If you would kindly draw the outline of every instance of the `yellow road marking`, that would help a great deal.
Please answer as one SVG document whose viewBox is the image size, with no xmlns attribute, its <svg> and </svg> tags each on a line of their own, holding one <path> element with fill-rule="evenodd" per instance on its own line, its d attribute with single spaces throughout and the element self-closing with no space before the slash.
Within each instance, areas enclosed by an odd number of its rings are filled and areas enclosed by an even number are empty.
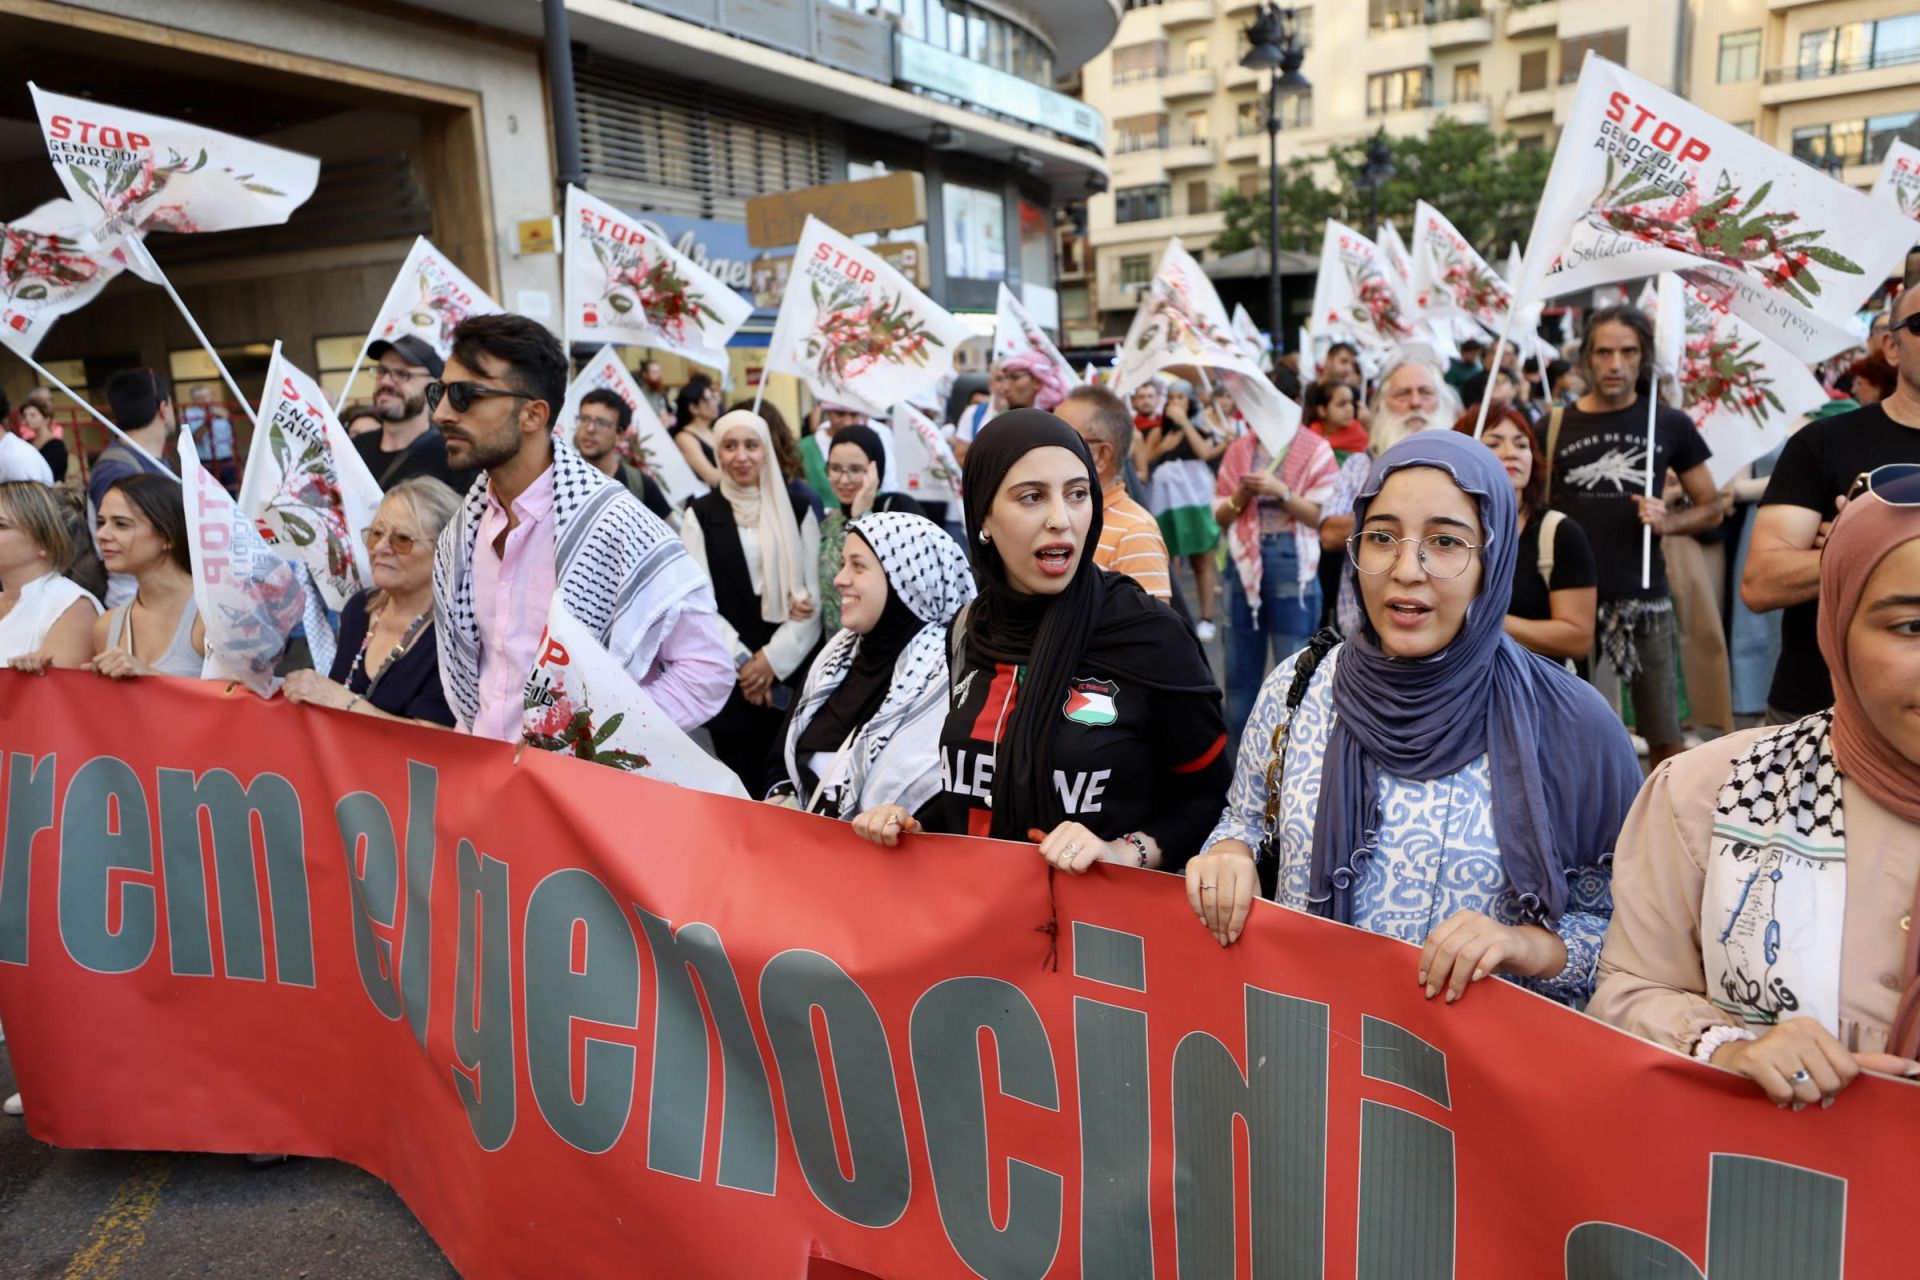
<svg viewBox="0 0 1920 1280">
<path fill-rule="evenodd" d="M 70 1259 L 63 1280 L 105 1280 L 118 1274 L 144 1245 L 146 1224 L 158 1209 L 161 1194 L 171 1175 L 172 1159 L 156 1155 L 142 1155 L 135 1160 L 135 1172 L 117 1187 L 106 1207 L 91 1225 L 85 1245 Z"/>
</svg>

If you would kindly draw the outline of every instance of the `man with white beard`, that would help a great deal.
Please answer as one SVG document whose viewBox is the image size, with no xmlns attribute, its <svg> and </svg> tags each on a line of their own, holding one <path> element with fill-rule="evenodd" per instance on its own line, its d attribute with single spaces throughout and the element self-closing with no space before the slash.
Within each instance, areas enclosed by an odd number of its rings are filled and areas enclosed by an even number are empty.
<svg viewBox="0 0 1920 1280">
<path fill-rule="evenodd" d="M 1400 355 L 1388 364 L 1372 402 L 1367 451 L 1351 455 L 1342 466 L 1331 495 L 1323 505 L 1320 529 L 1324 599 L 1337 599 L 1334 618 L 1343 635 L 1355 633 L 1362 611 L 1343 571 L 1347 556 L 1346 541 L 1353 531 L 1353 506 L 1374 459 L 1399 441 L 1422 430 L 1449 429 L 1462 410 L 1457 393 L 1445 382 L 1441 370 L 1422 356 Z"/>
</svg>

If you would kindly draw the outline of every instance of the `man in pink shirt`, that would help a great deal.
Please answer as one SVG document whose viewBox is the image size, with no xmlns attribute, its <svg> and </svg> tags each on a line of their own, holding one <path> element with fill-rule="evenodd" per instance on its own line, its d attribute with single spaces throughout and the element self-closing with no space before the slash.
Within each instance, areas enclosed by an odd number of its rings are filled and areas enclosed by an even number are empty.
<svg viewBox="0 0 1920 1280">
<path fill-rule="evenodd" d="M 470 318 L 459 327 L 441 379 L 426 388 L 434 425 L 444 435 L 451 468 L 485 470 L 487 482 L 472 489 L 438 543 L 434 577 L 436 622 L 441 634 L 441 681 L 463 730 L 512 742 L 520 738 L 523 691 L 556 591 L 567 610 L 588 627 L 679 727 L 705 724 L 725 702 L 736 679 L 708 581 L 670 528 L 552 432 L 570 375 L 565 351 L 549 330 L 524 316 L 501 314 Z"/>
</svg>

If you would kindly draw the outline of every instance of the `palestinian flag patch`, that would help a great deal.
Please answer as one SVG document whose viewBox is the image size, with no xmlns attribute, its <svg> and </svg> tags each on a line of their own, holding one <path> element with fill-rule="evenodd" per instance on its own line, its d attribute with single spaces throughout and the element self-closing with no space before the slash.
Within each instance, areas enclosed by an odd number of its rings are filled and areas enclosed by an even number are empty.
<svg viewBox="0 0 1920 1280">
<path fill-rule="evenodd" d="M 1119 690 L 1114 682 L 1088 678 L 1076 678 L 1071 681 L 1063 711 L 1065 718 L 1079 724 L 1096 727 L 1111 725 L 1117 721 L 1116 697 Z"/>
</svg>

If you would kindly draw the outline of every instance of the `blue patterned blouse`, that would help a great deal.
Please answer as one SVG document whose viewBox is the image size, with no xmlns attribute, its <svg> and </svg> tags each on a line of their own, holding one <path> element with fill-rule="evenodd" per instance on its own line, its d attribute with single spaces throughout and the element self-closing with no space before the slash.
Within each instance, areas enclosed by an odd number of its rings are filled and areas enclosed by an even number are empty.
<svg viewBox="0 0 1920 1280">
<path fill-rule="evenodd" d="M 1518 897 L 1502 863 L 1493 828 L 1489 763 L 1485 753 L 1449 777 L 1420 781 L 1380 774 L 1380 840 L 1354 891 L 1354 925 L 1421 946 L 1431 930 L 1460 909 L 1477 910 L 1509 926 L 1521 922 Z M 1284 906 L 1307 911 L 1311 846 L 1323 761 L 1334 723 L 1332 675 L 1341 650 L 1336 647 L 1322 660 L 1288 726 L 1276 844 L 1280 860 L 1277 899 Z M 1237 838 L 1259 852 L 1264 833 L 1267 770 L 1274 730 L 1287 716 L 1286 695 L 1293 682 L 1295 658 L 1290 655 L 1265 680 L 1244 735 L 1225 810 L 1203 847 Z M 1597 962 L 1612 909 L 1610 861 L 1577 869 L 1571 875 L 1567 910 L 1551 927 L 1567 946 L 1566 969 L 1551 979 L 1511 979 L 1543 995 L 1569 1004 L 1582 1005 L 1592 992 Z"/>
</svg>

